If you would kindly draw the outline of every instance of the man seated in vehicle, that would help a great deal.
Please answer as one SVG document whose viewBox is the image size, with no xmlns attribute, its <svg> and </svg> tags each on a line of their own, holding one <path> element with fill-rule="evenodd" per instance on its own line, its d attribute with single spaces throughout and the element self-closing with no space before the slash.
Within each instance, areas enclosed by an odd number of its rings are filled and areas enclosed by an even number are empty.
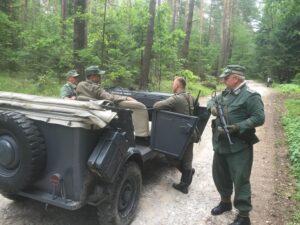
<svg viewBox="0 0 300 225">
<path fill-rule="evenodd" d="M 76 70 L 70 70 L 70 71 L 66 73 L 66 75 L 67 83 L 63 85 L 60 91 L 60 97 L 64 99 L 68 99 L 75 100 L 76 98 L 76 86 L 78 83 L 80 74 L 78 74 Z"/>
<path fill-rule="evenodd" d="M 79 83 L 76 90 L 77 92 L 77 99 L 80 100 L 103 100 L 103 99 L 111 101 L 118 106 L 124 108 L 128 108 L 133 111 L 132 118 L 134 128 L 135 136 L 142 137 L 149 137 L 149 118 L 146 106 L 142 103 L 135 100 L 134 98 L 130 97 L 123 96 L 111 94 L 105 91 L 101 86 L 101 75 L 105 74 L 106 71 L 100 70 L 98 66 L 89 66 L 85 71 L 86 80 Z"/>
</svg>

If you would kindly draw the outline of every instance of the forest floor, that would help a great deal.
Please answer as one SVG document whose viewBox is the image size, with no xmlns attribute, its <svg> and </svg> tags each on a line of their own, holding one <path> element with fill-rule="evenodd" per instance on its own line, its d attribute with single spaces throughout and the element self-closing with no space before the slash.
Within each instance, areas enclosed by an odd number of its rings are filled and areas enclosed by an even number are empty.
<svg viewBox="0 0 300 225">
<path fill-rule="evenodd" d="M 214 185 L 211 174 L 211 170 L 213 153 L 211 141 L 210 120 L 202 136 L 202 141 L 194 146 L 194 157 L 193 166 L 196 171 L 193 182 L 187 195 L 180 193 L 172 188 L 172 183 L 180 180 L 180 174 L 176 169 L 171 167 L 163 160 L 154 160 L 143 170 L 143 189 L 137 215 L 131 225 L 225 225 L 230 223 L 237 214 L 236 209 L 219 216 L 211 216 L 210 210 L 219 203 L 219 196 Z M 252 199 L 253 209 L 250 214 L 252 225 L 286 225 L 294 210 L 296 203 L 292 198 L 295 188 L 295 182 L 290 174 L 288 154 L 281 122 L 281 117 L 284 110 L 283 97 L 279 94 L 261 84 L 248 81 L 251 88 L 257 91 L 262 95 L 265 106 L 266 119 L 265 124 L 257 129 L 257 134 L 261 141 L 254 146 L 254 161 L 251 179 L 252 187 Z M 93 207 L 88 206 L 76 211 L 70 211 L 50 206 L 46 208 L 44 204 L 30 200 L 23 202 L 13 202 L 0 196 L 0 225 L 98 225 L 96 211 Z M 208 98 L 201 98 L 199 103 L 204 106 Z"/>
</svg>

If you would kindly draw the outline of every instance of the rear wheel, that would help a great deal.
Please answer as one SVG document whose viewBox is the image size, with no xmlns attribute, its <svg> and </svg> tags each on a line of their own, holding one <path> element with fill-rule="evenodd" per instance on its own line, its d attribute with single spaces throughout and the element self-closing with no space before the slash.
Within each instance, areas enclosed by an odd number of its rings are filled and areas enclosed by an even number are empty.
<svg viewBox="0 0 300 225">
<path fill-rule="evenodd" d="M 138 204 L 140 196 L 142 184 L 142 178 L 140 169 L 138 165 L 133 162 L 129 162 L 122 168 L 117 179 L 115 183 L 111 185 L 113 192 L 111 198 L 104 203 L 98 206 L 98 215 L 100 224 L 111 225 L 129 225 L 134 218 Z"/>
<path fill-rule="evenodd" d="M 15 198 L 8 196 L 12 196 L 19 191 L 25 188 L 37 179 L 45 165 L 46 155 L 44 139 L 43 139 L 41 134 L 34 122 L 29 119 L 24 115 L 16 112 L 2 112 L 0 115 L 0 189 L 2 193 L 10 198 Z"/>
<path fill-rule="evenodd" d="M 26 198 L 22 196 L 16 194 L 6 193 L 1 193 L 1 195 L 8 199 L 18 202 L 21 202 L 26 200 Z"/>
</svg>

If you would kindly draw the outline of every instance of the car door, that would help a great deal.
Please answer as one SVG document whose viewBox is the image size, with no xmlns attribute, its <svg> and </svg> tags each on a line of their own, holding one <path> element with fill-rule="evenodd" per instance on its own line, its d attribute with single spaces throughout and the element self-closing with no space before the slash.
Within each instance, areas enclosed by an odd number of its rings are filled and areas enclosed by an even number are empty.
<svg viewBox="0 0 300 225">
<path fill-rule="evenodd" d="M 181 114 L 163 110 L 154 110 L 152 116 L 151 138 L 150 147 L 153 151 L 156 151 L 174 157 L 178 159 L 182 159 L 184 153 L 188 145 L 191 141 L 191 137 L 198 120 L 198 117 Z"/>
</svg>

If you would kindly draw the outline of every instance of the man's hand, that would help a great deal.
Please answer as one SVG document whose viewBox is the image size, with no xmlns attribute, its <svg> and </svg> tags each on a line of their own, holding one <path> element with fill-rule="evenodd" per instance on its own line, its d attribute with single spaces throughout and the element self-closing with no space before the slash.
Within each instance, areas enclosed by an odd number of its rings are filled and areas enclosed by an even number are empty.
<svg viewBox="0 0 300 225">
<path fill-rule="evenodd" d="M 135 101 L 137 100 L 131 97 L 126 97 L 126 100 L 129 101 Z"/>
<path fill-rule="evenodd" d="M 212 106 L 210 110 L 212 115 L 214 116 L 218 116 L 218 111 L 216 107 L 214 106 Z"/>
<path fill-rule="evenodd" d="M 233 134 L 239 132 L 239 126 L 235 124 L 231 125 L 227 125 L 226 127 L 229 133 L 229 134 Z M 225 131 L 224 130 L 221 126 L 218 126 L 218 131 L 220 134 L 221 135 L 226 135 Z"/>
<path fill-rule="evenodd" d="M 231 125 L 227 125 L 227 128 L 230 134 L 237 133 L 239 132 L 239 126 L 235 124 Z"/>
</svg>

